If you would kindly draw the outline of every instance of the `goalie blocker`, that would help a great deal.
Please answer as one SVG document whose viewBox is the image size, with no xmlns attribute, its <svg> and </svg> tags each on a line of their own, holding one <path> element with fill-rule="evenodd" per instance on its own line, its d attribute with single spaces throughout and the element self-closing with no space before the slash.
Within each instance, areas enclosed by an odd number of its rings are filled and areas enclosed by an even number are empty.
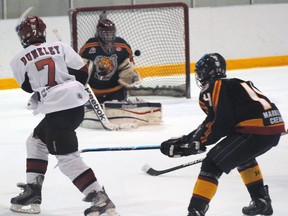
<svg viewBox="0 0 288 216">
<path fill-rule="evenodd" d="M 140 101 L 129 101 L 125 102 L 111 101 L 107 101 L 102 104 L 105 113 L 108 119 L 112 124 L 117 125 L 132 124 L 134 129 L 139 126 L 152 125 L 156 125 L 161 123 L 162 117 L 162 108 L 161 103 L 155 103 Z M 84 119 L 81 125 L 82 127 L 94 129 L 102 129 L 101 124 L 94 111 L 87 106 L 85 109 L 85 114 Z"/>
</svg>

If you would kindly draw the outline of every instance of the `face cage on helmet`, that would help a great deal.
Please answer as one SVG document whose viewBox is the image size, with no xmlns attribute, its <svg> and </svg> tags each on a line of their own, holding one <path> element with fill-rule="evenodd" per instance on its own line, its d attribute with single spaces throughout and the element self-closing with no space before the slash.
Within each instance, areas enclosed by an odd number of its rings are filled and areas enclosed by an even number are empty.
<svg viewBox="0 0 288 216">
<path fill-rule="evenodd" d="M 196 84 L 200 89 L 205 85 L 206 81 L 205 81 L 199 77 L 198 73 L 197 73 L 195 69 L 195 80 Z"/>
<path fill-rule="evenodd" d="M 107 43 L 111 43 L 115 40 L 116 36 L 116 32 L 114 31 L 100 31 L 99 30 L 98 35 L 102 42 Z"/>
</svg>

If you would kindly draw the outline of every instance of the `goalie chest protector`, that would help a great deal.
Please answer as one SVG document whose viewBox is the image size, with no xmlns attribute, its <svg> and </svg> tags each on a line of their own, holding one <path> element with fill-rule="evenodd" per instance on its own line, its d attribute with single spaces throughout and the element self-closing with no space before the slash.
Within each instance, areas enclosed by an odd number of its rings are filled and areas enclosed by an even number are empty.
<svg viewBox="0 0 288 216">
<path fill-rule="evenodd" d="M 102 104 L 104 112 L 109 120 L 112 124 L 137 124 L 137 126 L 154 125 L 160 124 L 162 120 L 162 107 L 161 103 L 149 102 L 138 101 L 134 102 L 129 101 L 127 102 L 109 101 Z M 100 123 L 94 111 L 86 108 L 84 119 L 81 126 L 88 128 L 100 129 L 103 128 Z"/>
</svg>

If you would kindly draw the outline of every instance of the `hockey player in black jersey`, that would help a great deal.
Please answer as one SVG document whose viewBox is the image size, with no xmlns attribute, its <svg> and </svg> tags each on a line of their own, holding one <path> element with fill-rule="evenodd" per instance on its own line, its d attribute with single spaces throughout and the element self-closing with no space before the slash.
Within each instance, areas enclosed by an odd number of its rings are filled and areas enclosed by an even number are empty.
<svg viewBox="0 0 288 216">
<path fill-rule="evenodd" d="M 242 208 L 243 215 L 273 215 L 273 210 L 268 190 L 268 186 L 264 184 L 263 177 L 259 166 L 256 160 L 257 157 L 263 154 L 278 144 L 282 132 L 285 132 L 285 126 L 280 113 L 276 106 L 261 92 L 254 85 L 251 81 L 246 81 L 234 78 L 230 79 L 226 78 L 226 61 L 219 53 L 205 54 L 196 64 L 196 79 L 201 89 L 198 103 L 207 116 L 197 129 L 188 134 L 181 137 L 167 140 L 161 144 L 161 152 L 170 157 L 178 157 L 192 155 L 202 153 L 206 151 L 206 146 L 216 144 L 213 148 L 210 149 L 202 163 L 201 170 L 195 185 L 188 209 L 188 216 L 204 216 L 208 208 L 209 204 L 216 192 L 218 185 L 218 181 L 223 173 L 228 174 L 232 169 L 237 168 L 248 191 L 252 200 L 249 206 Z"/>
<path fill-rule="evenodd" d="M 107 101 L 115 100 L 122 101 L 127 99 L 127 87 L 131 86 L 140 80 L 138 73 L 134 69 L 134 62 L 130 45 L 121 37 L 116 37 L 116 28 L 113 22 L 105 17 L 104 18 L 100 16 L 100 18 L 96 28 L 96 36 L 89 39 L 80 50 L 79 54 L 87 61 L 91 73 L 89 83 L 95 95 L 100 103 Z"/>
</svg>

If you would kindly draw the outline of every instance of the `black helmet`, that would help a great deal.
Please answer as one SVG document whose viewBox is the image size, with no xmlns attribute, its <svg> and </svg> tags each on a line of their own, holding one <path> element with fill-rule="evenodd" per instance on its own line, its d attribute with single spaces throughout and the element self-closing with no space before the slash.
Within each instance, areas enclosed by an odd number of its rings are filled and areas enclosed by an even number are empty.
<svg viewBox="0 0 288 216">
<path fill-rule="evenodd" d="M 201 58 L 196 64 L 195 73 L 197 84 L 201 87 L 211 80 L 222 78 L 226 78 L 226 62 L 224 58 L 220 54 L 216 53 L 209 53 L 211 54 L 206 54 L 203 56 Z"/>
<path fill-rule="evenodd" d="M 46 25 L 43 21 L 42 19 L 37 16 L 28 16 L 22 21 L 17 30 L 22 46 L 25 48 L 31 45 L 32 44 L 38 43 L 42 43 L 46 42 Z"/>
<path fill-rule="evenodd" d="M 114 41 L 116 37 L 116 29 L 115 25 L 111 20 L 107 19 L 100 19 L 97 25 L 96 30 L 96 36 L 99 37 L 102 42 L 106 44 L 106 43 L 110 43 Z"/>
</svg>

